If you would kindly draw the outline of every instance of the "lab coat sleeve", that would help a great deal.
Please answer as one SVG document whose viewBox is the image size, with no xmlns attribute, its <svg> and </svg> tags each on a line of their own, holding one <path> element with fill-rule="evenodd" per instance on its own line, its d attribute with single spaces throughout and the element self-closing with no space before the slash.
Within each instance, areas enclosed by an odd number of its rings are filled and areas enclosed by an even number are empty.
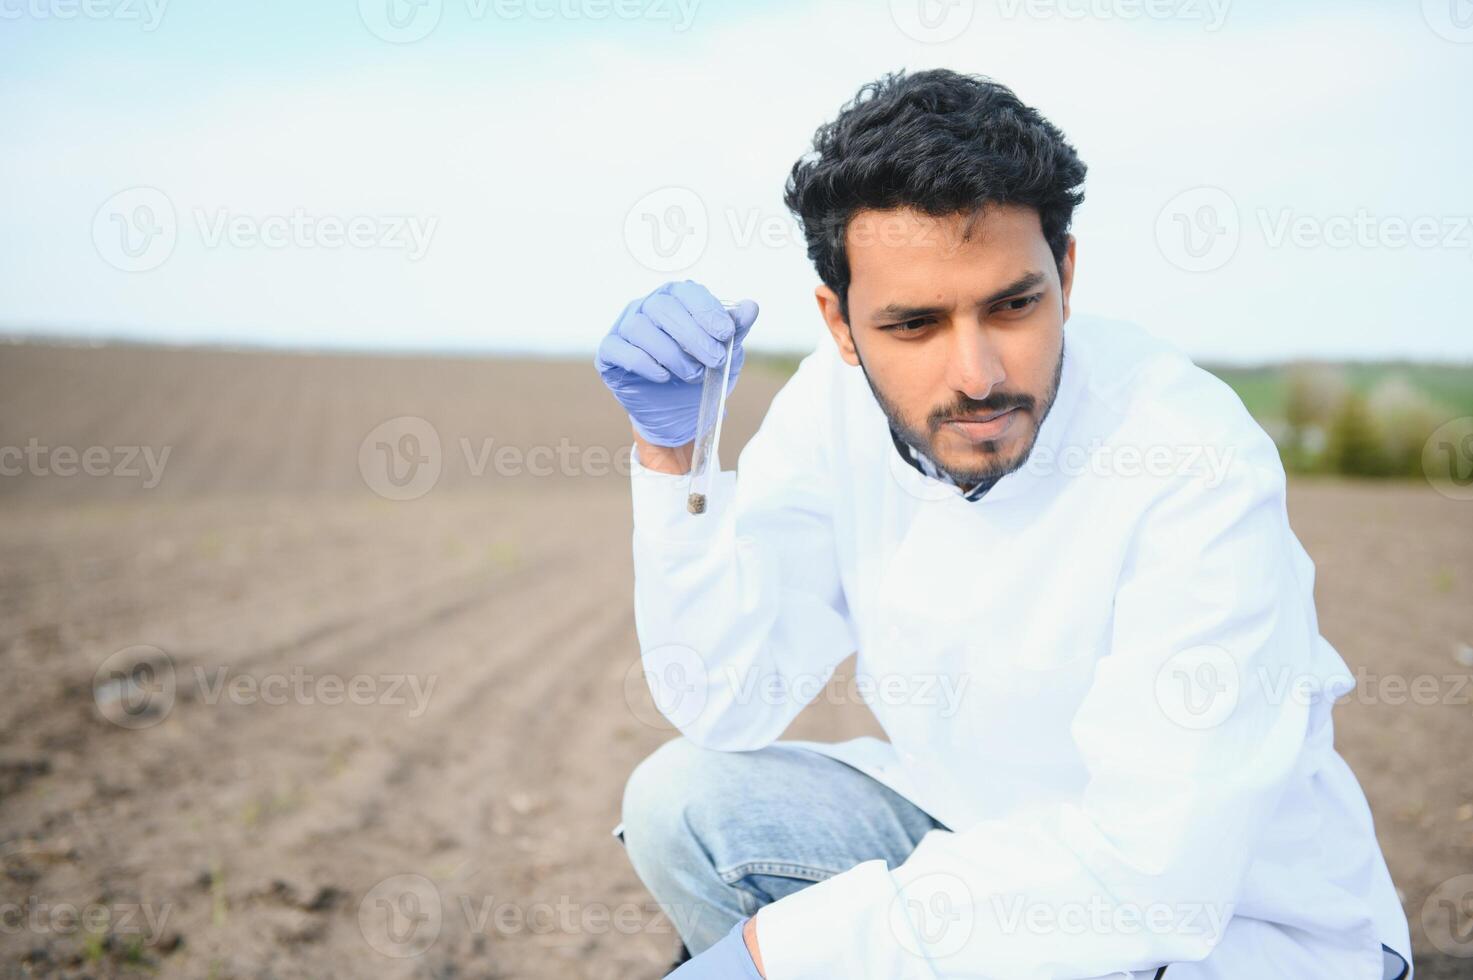
<svg viewBox="0 0 1473 980">
<path fill-rule="evenodd" d="M 652 472 L 633 461 L 635 616 L 645 677 L 658 708 L 688 739 L 706 748 L 751 751 L 774 741 L 856 646 L 840 579 L 829 504 L 827 451 L 818 424 L 833 414 L 826 404 L 825 366 L 816 354 L 808 356 L 774 399 L 761 426 L 741 453 L 737 470 L 715 474 L 704 515 L 687 513 L 687 477 Z"/>
<path fill-rule="evenodd" d="M 1274 694 L 1293 687 L 1272 681 L 1305 676 L 1314 642 L 1313 620 L 1291 562 L 1282 468 L 1267 448 L 1234 465 L 1220 487 L 1207 487 L 1188 477 L 1155 489 L 1139 512 L 1118 583 L 1108 650 L 1069 728 L 1088 771 L 1084 790 L 1075 798 L 953 831 L 932 831 L 898 869 L 872 860 L 775 903 L 757 914 L 757 932 L 770 980 L 833 978 L 1028 977 L 1091 978 L 1206 958 L 1226 928 L 1253 847 L 1292 776 L 1306 730 L 1310 699 Z M 977 751 L 1009 751 L 1001 744 Z"/>
</svg>

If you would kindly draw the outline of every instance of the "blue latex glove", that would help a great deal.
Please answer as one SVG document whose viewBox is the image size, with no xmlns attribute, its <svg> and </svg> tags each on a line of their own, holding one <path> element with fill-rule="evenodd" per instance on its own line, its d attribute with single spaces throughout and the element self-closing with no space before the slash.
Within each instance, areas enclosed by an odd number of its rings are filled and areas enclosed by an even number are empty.
<svg viewBox="0 0 1473 980">
<path fill-rule="evenodd" d="M 668 976 L 667 980 L 763 980 L 745 944 L 742 933 L 747 920 L 743 919 L 723 938 L 699 955 L 688 961 Z"/>
<path fill-rule="evenodd" d="M 684 446 L 695 438 L 703 376 L 706 366 L 720 367 L 725 357 L 725 341 L 735 335 L 727 393 L 735 384 L 744 359 L 743 340 L 758 315 L 757 303 L 744 299 L 733 315 L 703 286 L 690 280 L 666 283 L 647 296 L 630 302 L 599 346 L 594 362 L 602 379 L 627 412 L 638 434 L 653 445 L 672 447 Z"/>
</svg>

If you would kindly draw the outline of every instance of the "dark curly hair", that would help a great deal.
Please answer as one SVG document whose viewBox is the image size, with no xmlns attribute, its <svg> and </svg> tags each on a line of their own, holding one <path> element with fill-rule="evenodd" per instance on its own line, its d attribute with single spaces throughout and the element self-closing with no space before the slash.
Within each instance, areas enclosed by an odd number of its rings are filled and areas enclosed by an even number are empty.
<svg viewBox="0 0 1473 980">
<path fill-rule="evenodd" d="M 1044 236 L 1058 264 L 1063 262 L 1073 210 L 1082 200 L 1086 168 L 1060 130 L 1022 102 L 1009 88 L 984 77 L 939 69 L 907 74 L 903 69 L 864 85 L 834 120 L 817 128 L 812 151 L 793 165 L 783 199 L 803 227 L 808 254 L 823 282 L 839 296 L 841 317 L 848 322 L 849 265 L 845 250 L 845 229 L 856 211 L 909 207 L 935 217 L 964 213 L 976 216 L 987 204 L 1022 204 L 1038 211 Z"/>
</svg>

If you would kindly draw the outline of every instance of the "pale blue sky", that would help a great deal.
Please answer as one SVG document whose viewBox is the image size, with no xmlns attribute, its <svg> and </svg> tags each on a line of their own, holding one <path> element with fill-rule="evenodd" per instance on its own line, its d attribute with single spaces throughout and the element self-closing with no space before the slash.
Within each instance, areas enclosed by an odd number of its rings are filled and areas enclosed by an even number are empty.
<svg viewBox="0 0 1473 980">
<path fill-rule="evenodd" d="M 1466 0 L 1341 3 L 1206 0 L 897 0 L 762 3 L 674 0 L 297 0 L 0 0 L 0 331 L 282 345 L 590 353 L 626 300 L 670 278 L 697 278 L 725 297 L 754 296 L 765 308 L 752 347 L 809 350 L 824 336 L 811 296 L 816 278 L 780 198 L 784 177 L 814 131 L 864 82 L 891 70 L 942 66 L 995 76 L 1063 127 L 1091 169 L 1074 232 L 1080 237 L 1076 308 L 1139 322 L 1205 360 L 1251 361 L 1299 356 L 1473 358 L 1473 5 Z"/>
</svg>

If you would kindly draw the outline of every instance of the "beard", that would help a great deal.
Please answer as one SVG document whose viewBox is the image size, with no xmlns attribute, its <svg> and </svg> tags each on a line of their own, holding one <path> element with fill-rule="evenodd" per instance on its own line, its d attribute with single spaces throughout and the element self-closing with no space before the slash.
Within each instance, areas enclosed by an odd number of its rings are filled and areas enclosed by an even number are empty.
<svg viewBox="0 0 1473 980">
<path fill-rule="evenodd" d="M 1022 467 L 1032 452 L 1042 425 L 1054 404 L 1062 378 L 1064 349 L 1063 342 L 1049 387 L 1041 396 L 1020 392 L 995 392 L 980 400 L 962 396 L 955 402 L 931 411 L 920 428 L 906 420 L 898 407 L 880 391 L 873 381 L 855 347 L 856 356 L 869 387 L 895 433 L 905 443 L 928 458 L 938 469 L 964 489 L 980 483 L 991 483 Z M 1009 409 L 1027 413 L 1030 431 L 1023 435 L 1010 437 L 1021 444 L 1013 453 L 1003 455 L 1002 440 L 983 440 L 971 444 L 982 459 L 965 465 L 943 462 L 933 446 L 941 425 L 951 418 L 999 412 Z"/>
</svg>

